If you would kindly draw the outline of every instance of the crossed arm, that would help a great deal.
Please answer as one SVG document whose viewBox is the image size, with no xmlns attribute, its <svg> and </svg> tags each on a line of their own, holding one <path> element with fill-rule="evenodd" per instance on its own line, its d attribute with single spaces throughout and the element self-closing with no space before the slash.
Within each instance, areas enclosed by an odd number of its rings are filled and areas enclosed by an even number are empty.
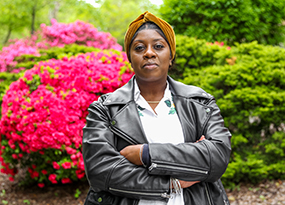
<svg viewBox="0 0 285 205">
<path fill-rule="evenodd" d="M 142 155 L 141 148 L 144 145 L 141 144 L 137 145 L 131 145 L 126 147 L 120 151 L 121 156 L 122 155 L 132 163 L 139 166 L 143 165 L 141 160 L 142 158 L 143 157 L 139 155 Z M 187 181 L 179 180 L 181 187 L 182 188 L 186 188 L 191 186 L 195 184 L 195 183 L 199 183 L 199 181 Z M 201 137 L 197 142 L 201 141 L 205 139 L 205 136 L 201 136 Z"/>
</svg>

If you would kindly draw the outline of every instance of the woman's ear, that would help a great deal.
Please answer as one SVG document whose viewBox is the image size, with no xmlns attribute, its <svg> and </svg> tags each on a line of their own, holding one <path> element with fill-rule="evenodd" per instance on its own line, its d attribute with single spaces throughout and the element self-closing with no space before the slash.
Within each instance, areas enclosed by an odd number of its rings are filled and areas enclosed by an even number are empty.
<svg viewBox="0 0 285 205">
<path fill-rule="evenodd" d="M 172 65 L 172 60 L 170 56 L 169 63 L 169 67 L 173 66 Z"/>
</svg>

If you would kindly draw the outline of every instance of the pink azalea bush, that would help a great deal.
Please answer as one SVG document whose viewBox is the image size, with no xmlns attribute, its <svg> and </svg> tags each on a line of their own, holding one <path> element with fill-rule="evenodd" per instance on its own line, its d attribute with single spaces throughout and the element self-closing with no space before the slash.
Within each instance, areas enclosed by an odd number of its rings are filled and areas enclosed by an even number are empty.
<svg viewBox="0 0 285 205">
<path fill-rule="evenodd" d="M 103 50 L 105 51 L 82 54 L 69 58 L 65 57 L 60 60 L 52 59 L 44 62 L 40 62 L 31 69 L 26 71 L 23 77 L 11 84 L 9 89 L 3 97 L 2 112 L 2 118 L 0 122 L 1 145 L 0 150 L 1 155 L 0 160 L 2 167 L 1 172 L 9 175 L 12 181 L 20 168 L 27 169 L 26 179 L 30 182 L 37 182 L 39 187 L 43 187 L 48 184 L 65 183 L 70 183 L 81 179 L 85 177 L 84 167 L 81 150 L 82 140 L 82 129 L 85 125 L 88 106 L 102 94 L 113 91 L 127 82 L 133 74 L 125 53 L 114 51 Z"/>
<path fill-rule="evenodd" d="M 39 56 L 39 53 L 35 44 L 36 43 L 31 40 L 27 39 L 22 39 L 14 41 L 9 41 L 13 43 L 6 47 L 3 47 L 2 51 L 0 51 L 0 72 L 17 72 L 22 69 L 14 69 L 17 63 L 17 61 L 14 61 L 15 57 L 19 56 L 23 54 L 32 54 L 36 56 Z M 35 39 L 35 36 L 34 38 L 31 39 Z"/>
<path fill-rule="evenodd" d="M 41 29 L 35 33 L 36 34 L 29 38 L 17 40 L 10 41 L 10 45 L 6 47 L 3 47 L 2 51 L 0 51 L 0 72 L 18 72 L 25 68 L 14 69 L 17 63 L 14 57 L 20 56 L 24 54 L 31 54 L 39 56 L 39 49 L 47 49 L 51 47 L 64 47 L 64 45 L 72 44 L 76 44 L 103 49 L 112 49 L 122 51 L 122 46 L 119 45 L 114 37 L 112 37 L 110 33 L 100 32 L 91 24 L 86 23 L 82 21 L 77 21 L 73 23 L 66 24 L 62 23 L 58 23 L 54 18 L 51 22 L 52 24 L 51 26 L 47 26 L 44 24 L 41 25 Z"/>
<path fill-rule="evenodd" d="M 112 37 L 110 33 L 100 32 L 91 24 L 81 21 L 77 20 L 76 22 L 67 24 L 63 23 L 59 23 L 53 18 L 51 21 L 52 26 L 47 26 L 44 24 L 41 25 L 42 33 L 43 40 L 36 45 L 40 48 L 53 47 L 55 46 L 62 47 L 67 44 L 71 44 L 75 43 L 76 44 L 90 46 L 102 49 L 114 49 L 122 52 L 122 46 L 118 45 L 114 37 Z"/>
</svg>

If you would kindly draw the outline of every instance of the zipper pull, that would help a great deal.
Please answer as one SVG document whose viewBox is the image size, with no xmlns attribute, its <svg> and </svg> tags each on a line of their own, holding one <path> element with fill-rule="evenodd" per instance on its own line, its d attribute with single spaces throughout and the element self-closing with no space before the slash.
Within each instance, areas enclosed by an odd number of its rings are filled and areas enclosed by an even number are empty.
<svg viewBox="0 0 285 205">
<path fill-rule="evenodd" d="M 165 198 L 169 198 L 168 199 L 172 197 L 170 195 L 166 193 L 162 193 L 161 196 L 161 197 Z"/>
<path fill-rule="evenodd" d="M 149 171 L 152 171 L 154 167 L 155 169 L 157 166 L 157 164 L 156 163 L 152 163 L 150 167 L 149 166 Z"/>
</svg>

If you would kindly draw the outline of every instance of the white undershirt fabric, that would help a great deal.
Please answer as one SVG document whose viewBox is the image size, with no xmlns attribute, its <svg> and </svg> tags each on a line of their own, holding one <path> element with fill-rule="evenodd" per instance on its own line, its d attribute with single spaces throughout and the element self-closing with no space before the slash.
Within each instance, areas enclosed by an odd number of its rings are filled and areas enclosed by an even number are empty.
<svg viewBox="0 0 285 205">
<path fill-rule="evenodd" d="M 168 83 L 164 93 L 164 96 L 159 103 L 155 109 L 155 113 L 153 110 L 144 98 L 140 94 L 140 90 L 135 80 L 135 88 L 134 99 L 137 105 L 137 109 L 139 113 L 143 128 L 149 143 L 171 143 L 175 144 L 184 143 L 184 138 L 182 129 L 172 98 Z M 168 203 L 160 201 L 150 200 L 140 200 L 139 205 L 184 205 L 183 194 L 183 189 L 181 195 L 175 194 L 171 194 L 171 198 L 169 199 Z"/>
</svg>

